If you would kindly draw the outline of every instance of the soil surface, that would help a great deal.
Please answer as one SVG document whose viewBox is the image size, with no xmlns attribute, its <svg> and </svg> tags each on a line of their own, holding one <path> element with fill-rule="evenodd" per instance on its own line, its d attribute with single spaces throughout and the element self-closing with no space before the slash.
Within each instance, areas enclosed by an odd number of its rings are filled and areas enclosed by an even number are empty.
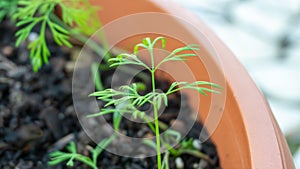
<svg viewBox="0 0 300 169">
<path fill-rule="evenodd" d="M 7 169 L 13 168 L 26 169 L 40 169 L 55 168 L 59 169 L 66 168 L 65 163 L 50 167 L 47 164 L 49 158 L 48 153 L 57 150 L 64 150 L 64 148 L 70 141 L 74 140 L 80 153 L 89 154 L 88 147 L 96 145 L 86 135 L 80 125 L 74 109 L 72 97 L 72 73 L 75 63 L 74 59 L 79 52 L 77 48 L 71 50 L 63 47 L 57 47 L 49 38 L 48 45 L 51 51 L 51 56 L 49 64 L 44 66 L 39 72 L 35 73 L 32 70 L 29 59 L 29 54 L 26 48 L 26 43 L 21 44 L 19 48 L 14 47 L 15 38 L 13 34 L 17 30 L 9 21 L 3 21 L 0 25 L 0 135 L 0 169 Z M 156 157 L 140 158 L 131 158 L 121 157 L 105 151 L 100 156 L 98 163 L 100 169 L 151 169 L 156 168 Z M 181 157 L 184 163 L 184 168 L 189 169 L 214 168 L 218 168 L 218 159 L 216 149 L 212 142 L 208 141 L 203 143 L 200 151 L 206 154 L 214 161 L 214 165 L 209 165 L 205 161 L 190 155 L 182 155 Z M 169 105 L 162 115 L 159 119 L 169 125 L 177 117 L 176 110 L 181 97 L 186 97 L 176 94 L 176 96 L 169 99 Z M 146 128 L 144 124 L 140 124 L 127 120 L 123 120 L 121 124 L 121 128 L 126 131 L 127 135 L 139 137 L 141 132 L 148 133 L 142 130 Z M 198 139 L 202 126 L 198 121 L 186 137 Z M 103 77 L 104 86 L 108 86 L 109 76 L 107 72 L 102 75 Z M 164 81 L 159 81 L 156 85 L 160 88 L 166 88 L 169 84 Z M 170 157 L 170 168 L 176 169 L 175 159 Z M 88 167 L 76 161 L 74 168 L 88 168 Z M 188 114 L 192 111 L 186 102 L 184 111 Z M 190 121 L 181 121 L 181 126 Z M 188 98 L 182 100 L 188 100 Z"/>
</svg>

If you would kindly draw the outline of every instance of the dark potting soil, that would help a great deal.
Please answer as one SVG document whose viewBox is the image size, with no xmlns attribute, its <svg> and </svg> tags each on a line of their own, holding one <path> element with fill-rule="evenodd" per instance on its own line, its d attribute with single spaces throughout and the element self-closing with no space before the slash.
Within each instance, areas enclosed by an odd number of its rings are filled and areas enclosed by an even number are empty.
<svg viewBox="0 0 300 169">
<path fill-rule="evenodd" d="M 48 45 L 51 51 L 51 57 L 48 65 L 45 65 L 38 73 L 33 73 L 25 43 L 18 48 L 14 47 L 15 40 L 14 35 L 16 29 L 9 21 L 5 21 L 0 24 L 0 169 L 20 168 L 21 169 L 40 169 L 55 168 L 59 169 L 66 168 L 65 163 L 51 167 L 47 165 L 49 158 L 48 153 L 57 150 L 62 150 L 70 141 L 74 140 L 80 153 L 88 154 L 87 145 L 95 145 L 85 134 L 78 121 L 73 105 L 71 84 L 72 82 L 72 72 L 79 49 L 75 48 L 71 49 L 56 46 L 49 38 Z M 156 157 L 138 158 L 133 158 L 121 157 L 105 151 L 100 156 L 98 162 L 100 169 L 151 169 L 156 168 Z M 215 146 L 212 142 L 206 141 L 202 146 L 201 151 L 206 154 L 214 161 L 214 165 L 209 165 L 199 158 L 189 155 L 182 155 L 185 169 L 218 168 L 218 158 Z M 176 94 L 176 97 L 169 98 L 169 105 L 159 119 L 168 124 L 177 117 L 176 111 L 179 107 L 180 97 L 186 97 Z M 123 120 L 120 127 L 126 132 L 128 136 L 140 136 L 141 130 L 145 128 L 146 124 L 140 124 L 127 120 Z M 199 122 L 196 122 L 186 137 L 198 139 L 202 126 Z M 163 88 L 170 84 L 162 80 L 157 83 L 158 88 Z M 184 113 L 188 114 L 192 111 L 187 103 L 181 103 L 185 106 Z M 74 168 L 88 168 L 86 165 L 76 162 Z M 170 157 L 170 168 L 175 169 L 175 159 Z M 109 75 L 105 72 L 103 79 L 104 82 L 108 82 Z M 181 126 L 190 121 L 182 121 Z M 182 99 L 187 102 L 188 98 Z"/>
</svg>

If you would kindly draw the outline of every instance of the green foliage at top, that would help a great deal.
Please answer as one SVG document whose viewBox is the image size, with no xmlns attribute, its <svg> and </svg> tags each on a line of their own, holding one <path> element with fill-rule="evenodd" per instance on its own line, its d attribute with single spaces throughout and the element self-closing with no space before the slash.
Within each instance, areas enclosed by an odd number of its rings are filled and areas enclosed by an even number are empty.
<svg viewBox="0 0 300 169">
<path fill-rule="evenodd" d="M 0 22 L 6 17 L 12 17 L 15 12 L 16 12 L 17 8 L 18 0 L 1 0 L 0 3 Z"/>
<path fill-rule="evenodd" d="M 69 47 L 73 47 L 72 46 L 69 40 L 70 32 L 71 30 L 67 27 L 74 27 L 73 32 L 79 32 L 87 34 L 92 34 L 98 27 L 99 29 L 100 24 L 96 18 L 95 12 L 95 8 L 91 6 L 87 0 L 18 0 L 18 7 L 13 17 L 17 21 L 17 25 L 19 28 L 15 35 L 17 36 L 16 46 L 19 46 L 21 42 L 27 40 L 28 36 L 32 32 L 34 27 L 39 26 L 38 38 L 33 40 L 34 41 L 29 42 L 28 48 L 30 49 L 30 56 L 31 62 L 33 66 L 33 70 L 36 72 L 44 63 L 48 63 L 48 58 L 50 54 L 46 39 L 46 30 L 49 29 L 55 42 L 59 45 L 65 45 Z M 61 8 L 61 20 L 55 14 L 56 10 Z"/>
</svg>

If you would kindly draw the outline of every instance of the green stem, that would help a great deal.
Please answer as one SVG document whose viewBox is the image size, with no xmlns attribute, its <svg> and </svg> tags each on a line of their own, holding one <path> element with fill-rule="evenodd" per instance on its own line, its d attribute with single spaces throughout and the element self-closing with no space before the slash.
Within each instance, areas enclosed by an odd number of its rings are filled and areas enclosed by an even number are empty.
<svg viewBox="0 0 300 169">
<path fill-rule="evenodd" d="M 178 155 L 185 154 L 187 154 L 192 155 L 201 159 L 202 159 L 206 160 L 209 164 L 213 164 L 214 163 L 212 159 L 207 155 L 199 151 L 195 150 L 182 150 L 178 152 Z"/>
<path fill-rule="evenodd" d="M 99 56 L 104 59 L 104 61 L 108 62 L 108 58 L 109 60 L 111 56 L 110 55 L 107 49 L 106 49 L 102 47 L 96 42 L 92 39 L 90 39 L 71 29 L 69 29 L 71 35 L 89 47 L 95 52 L 99 55 L 97 56 Z"/>
<path fill-rule="evenodd" d="M 153 49 L 151 48 L 150 47 L 149 52 L 151 59 L 151 67 L 152 65 L 151 69 L 151 73 L 152 87 L 152 92 L 155 92 L 156 87 L 155 86 L 155 70 L 156 72 L 155 67 L 155 62 L 154 64 L 155 60 L 154 62 Z"/>
<path fill-rule="evenodd" d="M 161 121 L 158 121 L 158 122 L 160 129 L 165 130 L 169 129 L 168 128 L 168 125 Z M 144 115 L 144 119 L 147 123 L 150 122 L 152 124 L 151 120 L 152 121 L 153 120 L 150 116 L 146 115 Z"/>
<path fill-rule="evenodd" d="M 153 102 L 152 105 L 153 105 L 154 113 L 155 131 L 156 138 L 156 142 L 157 160 L 157 165 L 158 169 L 161 169 L 162 165 L 161 164 L 161 159 L 160 140 L 161 142 L 160 137 L 159 125 L 158 114 L 157 106 L 156 102 Z M 149 48 L 149 52 L 151 59 L 151 74 L 152 88 L 152 92 L 155 92 L 156 89 L 155 84 L 155 63 L 153 53 L 153 49 L 151 48 Z"/>
<path fill-rule="evenodd" d="M 137 68 L 127 66 L 125 67 L 120 66 L 120 67 L 117 68 L 121 70 L 121 71 L 130 75 L 134 75 L 136 71 L 137 73 L 138 69 L 135 69 Z M 138 72 L 140 73 L 135 76 L 139 78 L 145 83 L 148 83 L 149 82 L 149 78 L 148 74 L 147 74 L 144 72 Z"/>
<path fill-rule="evenodd" d="M 167 169 L 169 169 L 169 154 L 171 154 L 167 151 L 166 150 L 164 157 L 162 165 L 163 165 L 162 168 Z"/>
<path fill-rule="evenodd" d="M 76 154 L 75 159 L 93 168 L 94 169 L 98 169 L 98 167 L 91 161 L 86 160 L 85 156 L 86 158 L 86 156 L 80 154 Z"/>
<path fill-rule="evenodd" d="M 103 30 L 102 29 L 99 29 L 101 30 L 97 32 L 100 32 L 95 35 L 99 35 L 99 38 L 101 42 L 103 47 L 105 50 L 106 51 L 107 51 L 106 55 L 103 57 L 107 59 L 107 60 L 112 57 L 110 52 L 108 52 L 109 50 L 109 45 Z M 99 21 L 100 27 L 101 28 L 102 28 L 102 24 L 100 20 Z"/>
<path fill-rule="evenodd" d="M 160 135 L 159 128 L 158 113 L 157 106 L 155 102 L 153 102 L 154 116 L 155 127 L 156 143 L 157 159 L 157 161 L 158 169 L 161 169 L 161 160 L 160 143 Z M 154 76 L 155 70 L 153 70 L 154 68 L 154 59 L 151 51 L 150 53 L 152 61 L 152 69 L 151 73 L 152 85 L 152 92 L 155 92 L 155 78 Z"/>
<path fill-rule="evenodd" d="M 152 92 L 155 92 L 156 88 L 155 87 L 155 72 L 153 71 L 151 71 L 151 75 L 152 87 Z"/>
<path fill-rule="evenodd" d="M 160 143 L 160 134 L 159 129 L 158 116 L 158 112 L 156 103 L 153 103 L 154 109 L 155 126 L 155 128 L 156 141 L 157 157 L 157 161 L 158 169 L 161 169 L 161 158 Z"/>
<path fill-rule="evenodd" d="M 155 69 L 155 66 L 153 52 L 153 48 L 152 47 L 148 49 L 149 51 L 149 52 L 151 59 L 151 65 L 152 67 L 151 68 L 154 73 Z"/>
<path fill-rule="evenodd" d="M 93 163 L 95 167 L 94 168 L 94 169 L 98 169 L 97 164 L 98 156 L 112 143 L 114 139 L 116 139 L 117 136 L 115 132 L 114 134 L 109 137 L 107 141 L 103 144 L 100 143 L 104 141 L 99 142 L 97 146 L 94 150 L 100 147 L 100 151 L 98 151 L 96 156 L 93 155 Z"/>
<path fill-rule="evenodd" d="M 93 80 L 97 90 L 100 91 L 104 90 L 104 89 L 101 78 L 101 73 L 97 70 L 99 70 L 99 64 L 95 62 L 93 63 L 92 64 L 91 69 Z"/>
</svg>

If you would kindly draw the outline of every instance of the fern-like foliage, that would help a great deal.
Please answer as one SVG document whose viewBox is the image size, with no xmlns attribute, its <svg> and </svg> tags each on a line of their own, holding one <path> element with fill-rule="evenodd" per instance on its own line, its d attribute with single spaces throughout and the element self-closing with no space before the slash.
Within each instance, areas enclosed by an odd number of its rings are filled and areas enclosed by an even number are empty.
<svg viewBox="0 0 300 169">
<path fill-rule="evenodd" d="M 150 143 L 150 144 L 156 148 L 157 156 L 157 163 L 158 169 L 168 168 L 167 162 L 169 157 L 165 156 L 162 164 L 160 151 L 161 143 L 168 149 L 173 151 L 168 152 L 168 154 L 197 153 L 198 156 L 202 158 L 207 158 L 200 153 L 200 155 L 196 151 L 186 150 L 186 146 L 183 152 L 174 150 L 168 142 L 160 138 L 160 127 L 158 117 L 158 111 L 162 105 L 168 106 L 168 96 L 184 89 L 191 89 L 196 91 L 203 95 L 207 95 L 208 92 L 213 93 L 220 93 L 215 89 L 222 89 L 219 85 L 210 82 L 198 81 L 190 83 L 188 82 L 173 82 L 169 87 L 168 92 L 157 92 L 155 84 L 155 72 L 159 69 L 161 65 L 167 62 L 180 61 L 184 61 L 189 57 L 196 57 L 195 51 L 200 49 L 198 49 L 197 45 L 193 44 L 181 47 L 174 50 L 161 61 L 155 65 L 154 48 L 158 46 L 164 48 L 166 44 L 166 39 L 163 37 L 158 37 L 153 40 L 149 37 L 142 39 L 142 42 L 136 45 L 133 50 L 133 54 L 129 54 L 127 53 L 121 54 L 115 58 L 108 59 L 112 66 L 134 65 L 143 67 L 151 73 L 152 91 L 144 95 L 139 94 L 137 85 L 135 84 L 121 86 L 118 90 L 112 89 L 107 89 L 95 92 L 89 96 L 94 96 L 98 99 L 107 102 L 100 112 L 89 116 L 90 117 L 99 116 L 112 113 L 113 115 L 118 114 L 120 116 L 125 113 L 131 113 L 134 118 L 138 117 L 146 121 L 149 126 L 155 134 L 156 138 L 155 145 Z M 154 126 L 149 122 L 149 118 L 143 118 L 148 115 L 138 110 L 135 106 L 142 106 L 147 103 L 153 106 L 153 112 Z M 151 61 L 151 65 L 148 66 L 147 64 L 138 58 L 139 51 L 140 47 L 146 49 L 149 53 Z M 179 133 L 175 131 L 170 131 L 168 130 L 166 138 L 171 138 L 178 143 L 181 137 Z M 116 108 L 107 107 L 114 105 Z M 161 44 L 157 45 L 159 41 Z"/>
<path fill-rule="evenodd" d="M 44 63 L 48 63 L 48 58 L 50 54 L 46 39 L 46 30 L 49 29 L 55 42 L 59 45 L 65 45 L 69 47 L 73 47 L 72 46 L 69 40 L 70 32 L 71 30 L 67 27 L 76 27 L 72 31 L 84 33 L 89 34 L 93 33 L 100 25 L 100 23 L 96 17 L 95 13 L 96 9 L 89 4 L 87 0 L 22 0 L 18 0 L 18 8 L 16 12 L 12 17 L 17 20 L 17 25 L 20 29 L 16 33 L 16 46 L 19 46 L 21 42 L 26 40 L 31 32 L 32 32 L 34 27 L 40 26 L 39 32 L 39 36 L 35 39 L 29 43 L 28 47 L 30 50 L 30 57 L 33 68 L 35 72 L 39 70 Z M 61 21 L 54 13 L 60 9 L 61 9 Z"/>
<path fill-rule="evenodd" d="M 176 157 L 186 153 L 203 159 L 212 164 L 210 157 L 197 150 L 193 146 L 193 139 L 185 140 L 184 138 L 181 142 L 181 134 L 177 131 L 171 129 L 167 130 L 167 126 L 159 121 L 158 116 L 158 111 L 162 105 L 168 106 L 168 96 L 183 89 L 192 89 L 206 96 L 208 92 L 213 93 L 220 93 L 216 90 L 222 88 L 218 85 L 210 82 L 202 81 L 198 81 L 190 83 L 186 82 L 173 82 L 169 87 L 168 92 L 157 92 L 155 84 L 155 73 L 163 63 L 171 61 L 185 61 L 187 57 L 196 56 L 193 52 L 199 49 L 194 45 L 190 45 L 178 48 L 174 50 L 159 63 L 155 65 L 153 50 L 159 41 L 161 42 L 161 48 L 164 48 L 166 41 L 164 37 L 158 37 L 152 41 L 150 38 L 146 38 L 140 43 L 135 46 L 133 54 L 121 54 L 115 58 L 114 57 L 107 60 L 112 63 L 110 66 L 133 65 L 144 67 L 151 73 L 152 91 L 143 95 L 139 94 L 141 90 L 145 90 L 145 85 L 141 83 L 133 83 L 129 85 L 124 85 L 116 89 L 109 88 L 95 92 L 89 95 L 105 102 L 106 103 L 99 113 L 92 114 L 87 117 L 94 117 L 109 114 L 113 114 L 113 125 L 116 132 L 119 131 L 120 124 L 122 117 L 125 113 L 130 114 L 135 118 L 139 118 L 145 121 L 153 132 L 155 133 L 156 141 L 147 139 L 143 142 L 151 147 L 155 148 L 157 153 L 157 163 L 158 169 L 169 169 L 169 156 Z M 77 160 L 86 164 L 95 169 L 97 169 L 97 159 L 103 148 L 107 147 L 116 136 L 115 132 L 110 138 L 102 140 L 98 145 L 98 148 L 92 151 L 93 157 L 92 159 L 86 156 L 81 155 L 76 152 L 76 148 L 74 143 L 71 143 L 67 148 L 68 152 L 57 151 L 50 154 L 51 160 L 49 164 L 54 165 L 66 161 L 68 166 L 73 166 L 73 160 Z M 144 48 L 149 51 L 151 59 L 151 65 L 149 66 L 137 57 L 140 48 Z M 146 112 L 139 110 L 139 107 L 149 103 L 153 109 L 153 117 L 149 116 Z M 167 150 L 162 160 L 161 158 L 161 145 Z M 161 138 L 160 129 L 166 130 Z M 175 144 L 180 144 L 175 148 L 171 146 Z"/>
<path fill-rule="evenodd" d="M 6 17 L 12 17 L 12 15 L 16 12 L 17 8 L 17 3 L 18 5 L 17 1 L 19 0 L 1 0 L 0 3 L 0 22 Z"/>
<path fill-rule="evenodd" d="M 68 146 L 66 148 L 68 152 L 58 151 L 57 151 L 50 153 L 50 161 L 47 163 L 50 165 L 56 165 L 65 161 L 67 161 L 66 165 L 72 167 L 74 166 L 74 160 L 80 161 L 81 162 L 85 164 L 94 169 L 98 169 L 97 164 L 97 160 L 99 155 L 104 151 L 106 147 L 108 147 L 111 143 L 116 137 L 117 136 L 113 135 L 111 137 L 101 140 L 94 149 L 91 150 L 91 157 L 84 155 L 78 153 L 77 150 L 76 146 L 74 142 L 70 142 Z"/>
</svg>

